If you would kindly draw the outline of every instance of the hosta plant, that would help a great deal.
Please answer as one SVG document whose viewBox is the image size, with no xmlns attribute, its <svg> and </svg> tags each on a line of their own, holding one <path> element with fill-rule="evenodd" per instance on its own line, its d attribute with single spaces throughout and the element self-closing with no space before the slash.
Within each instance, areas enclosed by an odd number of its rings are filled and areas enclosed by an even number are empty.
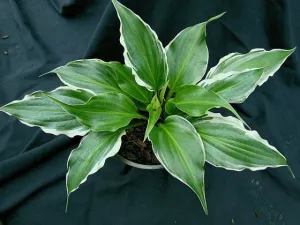
<svg viewBox="0 0 300 225">
<path fill-rule="evenodd" d="M 74 191 L 91 175 L 103 167 L 106 159 L 117 154 L 121 145 L 121 137 L 126 134 L 126 129 L 146 124 L 145 138 L 151 141 L 153 151 L 158 160 L 170 174 L 191 188 L 199 198 L 205 212 L 207 212 L 204 183 L 204 166 L 206 162 L 214 166 L 230 170 L 241 171 L 247 169 L 254 171 L 272 167 L 288 166 L 285 157 L 275 148 L 248 127 L 230 103 L 241 103 L 259 86 L 275 73 L 294 50 L 275 49 L 270 51 L 262 49 L 255 49 L 245 54 L 233 53 L 226 56 L 206 73 L 209 53 L 206 43 L 206 26 L 212 21 L 218 19 L 221 15 L 212 18 L 207 21 L 183 30 L 164 48 L 156 34 L 140 17 L 118 2 L 112 0 L 120 21 L 121 44 L 124 48 L 125 65 L 118 62 L 107 62 L 97 59 L 84 59 L 70 62 L 51 71 L 57 75 L 64 85 L 50 92 L 38 91 L 26 96 L 22 100 L 14 101 L 0 108 L 4 112 L 19 119 L 23 123 L 29 126 L 39 126 L 44 132 L 56 135 L 64 134 L 70 137 L 79 136 L 83 137 L 78 147 L 71 152 L 67 163 L 68 171 L 66 179 L 68 197 Z M 234 116 L 225 117 L 218 113 L 209 111 L 215 108 L 223 108 L 230 111 Z"/>
</svg>

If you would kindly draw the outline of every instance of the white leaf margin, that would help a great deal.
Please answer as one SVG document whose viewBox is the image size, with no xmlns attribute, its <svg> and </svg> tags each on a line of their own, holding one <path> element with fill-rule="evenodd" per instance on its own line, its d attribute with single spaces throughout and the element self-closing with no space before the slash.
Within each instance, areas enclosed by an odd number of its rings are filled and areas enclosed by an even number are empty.
<svg viewBox="0 0 300 225">
<path fill-rule="evenodd" d="M 201 147 L 203 152 L 204 161 L 204 165 L 205 165 L 206 159 L 206 154 L 203 142 L 201 137 L 198 133 L 193 125 L 186 119 L 180 116 L 176 115 L 173 115 L 168 117 L 165 119 L 172 118 L 177 118 L 186 122 L 190 125 L 194 133 L 197 134 L 199 139 L 201 143 Z M 192 187 L 180 178 L 175 174 L 170 171 L 164 164 L 162 160 L 159 155 L 154 151 L 153 151 L 156 157 L 166 170 L 167 172 L 180 181 L 191 189 L 197 196 L 199 198 L 197 193 L 194 191 Z M 207 204 L 205 192 L 205 180 L 204 180 L 203 184 L 202 191 L 204 194 L 204 199 L 207 206 Z M 205 178 L 205 171 L 203 166 L 203 177 Z M 202 201 L 200 201 L 203 208 L 203 209 L 207 208 L 202 204 Z M 149 134 L 149 139 L 151 140 L 150 136 Z"/>
<path fill-rule="evenodd" d="M 78 87 L 71 84 L 65 81 L 58 72 L 55 72 L 55 70 L 66 66 L 71 63 L 81 62 L 88 61 L 95 61 L 97 63 L 103 64 L 105 66 L 109 67 L 110 63 L 114 63 L 115 61 L 106 62 L 106 61 L 99 59 L 94 58 L 90 59 L 80 59 L 72 61 L 69 62 L 65 65 L 60 66 L 52 70 L 41 75 L 39 76 L 41 77 L 48 74 L 53 73 L 55 73 L 57 75 L 61 82 L 74 90 L 83 90 L 88 92 L 93 95 L 97 95 L 98 94 L 89 89 L 85 88 Z"/>
<path fill-rule="evenodd" d="M 224 12 L 220 14 L 211 18 L 204 22 L 196 24 L 192 26 L 186 28 L 180 31 L 169 43 L 165 48 L 165 49 L 167 52 L 173 42 L 175 41 L 177 37 L 181 35 L 181 34 L 187 30 L 189 30 L 189 29 L 204 25 L 206 26 L 207 24 L 222 17 L 222 16 L 227 13 L 225 12 Z M 205 28 L 205 37 L 206 35 L 206 27 Z"/>
<path fill-rule="evenodd" d="M 231 71 L 229 72 L 216 74 L 215 76 L 203 80 L 198 84 L 196 85 L 201 86 L 205 88 L 211 84 L 224 80 L 224 79 L 238 75 L 242 73 L 244 73 L 256 70 L 263 69 L 265 68 L 263 67 L 259 68 L 253 68 L 244 70 L 239 72 L 240 71 Z M 245 96 L 238 101 L 227 101 L 230 103 L 241 103 L 245 101 L 254 91 L 259 84 L 260 80 L 259 78 L 258 80 L 255 84 L 248 92 Z M 262 71 L 261 77 L 263 76 L 263 72 Z"/>
<path fill-rule="evenodd" d="M 230 58 L 234 59 L 235 58 L 240 56 L 242 57 L 250 53 L 261 52 L 266 52 L 283 51 L 290 52 L 284 60 L 276 67 L 275 67 L 269 75 L 264 77 L 264 72 L 262 76 L 263 79 L 260 79 L 258 83 L 257 84 L 258 86 L 262 86 L 262 84 L 266 82 L 269 78 L 270 77 L 274 75 L 287 59 L 295 50 L 297 48 L 289 49 L 291 50 L 283 49 L 273 49 L 269 51 L 268 51 L 263 48 L 254 48 L 256 49 L 252 49 L 251 51 L 244 54 L 236 52 L 235 53 L 231 53 L 228 55 L 220 59 L 216 66 L 212 67 L 207 74 L 206 79 L 211 78 L 214 76 L 218 75 L 213 73 L 215 72 L 216 68 L 217 69 L 219 64 L 223 63 Z"/>
<path fill-rule="evenodd" d="M 117 9 L 116 8 L 117 15 L 119 19 L 120 23 L 120 26 L 119 31 L 121 35 L 120 36 L 120 42 L 124 49 L 123 55 L 125 63 L 132 71 L 132 73 L 135 77 L 136 82 L 141 86 L 142 86 L 146 87 L 149 91 L 153 91 L 154 88 L 149 85 L 142 80 L 136 72 L 136 68 L 134 66 L 131 62 L 128 56 L 128 53 L 123 34 L 122 30 L 123 28 L 122 22 L 121 18 Z M 163 53 L 166 70 L 166 77 L 165 82 L 167 81 L 168 73 L 169 73 L 169 69 L 167 61 L 166 49 L 163 46 L 156 33 L 148 24 L 144 22 L 140 16 L 136 14 L 130 9 L 125 6 L 119 2 L 116 3 L 119 4 L 123 7 L 128 10 L 136 16 L 151 32 L 154 35 L 155 39 L 158 43 L 161 48 Z M 115 1 L 113 0 L 112 3 L 114 4 Z"/>
<path fill-rule="evenodd" d="M 214 74 L 215 70 L 218 68 L 219 64 L 222 64 L 223 63 L 230 58 L 233 58 L 241 54 L 237 52 L 233 52 L 235 53 L 231 53 L 221 58 L 216 65 L 209 70 L 206 76 L 206 79 L 212 78 L 212 77 L 217 75 L 218 74 Z M 254 48 L 253 50 L 255 50 Z"/>
<path fill-rule="evenodd" d="M 68 179 L 66 179 L 67 200 L 67 204 L 68 206 L 68 201 L 70 194 L 78 189 L 80 185 L 87 181 L 88 176 L 89 176 L 95 173 L 104 166 L 105 162 L 108 158 L 112 157 L 118 153 L 120 149 L 122 143 L 121 139 L 126 133 L 125 128 L 120 134 L 111 150 L 102 161 L 99 161 L 88 174 L 80 183 L 76 188 L 69 192 L 68 191 L 68 182 L 67 184 Z M 77 148 L 73 149 L 70 154 L 67 161 L 68 163 L 70 159 L 73 152 L 80 148 L 82 144 L 85 140 L 88 137 L 86 136 L 81 139 L 80 143 Z M 66 178 L 68 178 L 70 171 L 67 162 L 67 167 L 68 171 L 66 175 Z"/>
<path fill-rule="evenodd" d="M 227 12 L 224 12 L 220 14 L 211 18 L 204 22 L 196 24 L 193 26 L 188 27 L 180 31 L 169 43 L 165 48 L 165 52 L 167 52 L 170 47 L 177 38 L 179 36 L 184 32 L 191 29 L 192 28 L 199 27 L 203 25 L 205 26 L 204 31 L 205 29 L 205 37 L 206 49 L 205 49 L 207 53 L 208 57 L 207 58 L 207 63 L 208 61 L 209 63 L 209 50 L 206 42 L 207 32 L 207 28 L 206 30 L 208 23 L 209 23 L 222 17 Z M 195 83 L 199 82 L 205 75 L 205 72 L 201 77 L 200 75 L 196 82 Z M 208 63 L 207 64 L 205 70 L 207 70 L 208 64 Z"/>
<path fill-rule="evenodd" d="M 24 121 L 20 118 L 17 118 L 21 123 L 29 127 L 39 127 L 42 131 L 46 133 L 55 135 L 56 136 L 64 134 L 65 135 L 71 138 L 75 137 L 76 136 L 84 136 L 91 131 L 89 129 L 83 125 L 82 125 L 78 122 L 76 118 L 75 117 L 76 121 L 82 126 L 80 128 L 76 130 L 72 130 L 68 131 L 69 130 L 64 131 L 60 131 L 56 129 L 48 128 L 41 126 L 30 124 Z M 32 93 L 24 96 L 24 98 L 20 100 L 15 100 L 1 107 L 4 107 L 8 105 L 17 103 L 28 100 L 37 99 L 41 97 L 32 96 L 35 94 L 39 93 L 43 93 L 45 91 L 36 91 Z M 63 87 L 59 87 L 50 92 L 50 93 L 58 90 L 78 90 L 69 87 L 61 86 Z M 13 115 L 3 110 L 2 111 L 0 106 L 0 111 L 4 112 L 5 113 L 10 116 L 14 117 Z M 67 114 L 72 115 L 70 114 L 66 112 Z"/>
<path fill-rule="evenodd" d="M 193 124 L 210 123 L 221 123 L 225 124 L 230 125 L 244 132 L 244 134 L 257 141 L 262 143 L 277 153 L 286 160 L 286 159 L 283 154 L 278 151 L 274 146 L 270 145 L 268 141 L 264 139 L 262 139 L 258 133 L 259 132 L 246 130 L 242 122 L 235 118 L 231 116 L 225 117 L 220 114 L 221 113 L 215 113 L 209 112 L 207 113 L 207 117 L 211 117 L 214 119 L 208 120 L 200 120 L 193 122 Z M 286 165 L 267 166 L 255 167 L 247 167 L 243 165 L 236 165 L 239 166 L 243 167 L 252 171 L 264 170 L 267 168 L 276 168 L 280 167 L 287 166 L 293 177 L 294 177 L 294 175 L 291 170 L 288 164 L 284 164 Z M 218 165 L 216 165 L 206 160 L 209 164 L 213 165 L 214 167 L 223 168 L 227 170 L 238 171 L 243 171 L 244 169 L 234 169 Z"/>
</svg>

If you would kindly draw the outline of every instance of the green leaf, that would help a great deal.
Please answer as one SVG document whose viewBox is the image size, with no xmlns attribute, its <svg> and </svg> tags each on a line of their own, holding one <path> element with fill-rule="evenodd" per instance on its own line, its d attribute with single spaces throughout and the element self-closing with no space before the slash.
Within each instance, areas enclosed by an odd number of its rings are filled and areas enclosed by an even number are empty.
<svg viewBox="0 0 300 225">
<path fill-rule="evenodd" d="M 135 104 L 139 110 L 143 111 L 147 111 L 147 110 L 146 107 L 147 109 L 147 104 L 143 103 L 139 101 L 135 101 Z"/>
<path fill-rule="evenodd" d="M 115 77 L 119 86 L 123 91 L 139 101 L 143 102 L 144 103 L 150 103 L 152 98 L 152 92 L 151 92 L 146 88 L 139 85 L 137 83 L 134 78 L 134 75 L 132 74 L 132 70 L 126 66 L 121 64 L 122 63 L 114 62 L 110 62 L 109 65 L 114 71 L 115 73 Z"/>
<path fill-rule="evenodd" d="M 169 71 L 168 75 L 170 91 L 173 92 L 178 87 L 188 84 L 196 84 L 204 75 L 207 68 L 208 60 L 209 56 L 208 49 L 206 43 L 206 26 L 208 23 L 221 17 L 224 13 L 212 18 L 207 21 L 185 29 L 180 32 L 168 45 L 166 48 Z"/>
<path fill-rule="evenodd" d="M 222 58 L 216 66 L 210 69 L 208 73 L 207 78 L 212 78 L 217 75 L 221 73 L 226 73 L 235 71 L 237 72 L 241 72 L 245 70 L 264 67 L 264 72 L 259 81 L 257 85 L 261 86 L 269 77 L 274 75 L 274 74 L 280 67 L 284 62 L 295 50 L 295 49 L 288 50 L 276 49 L 269 51 L 262 49 L 252 49 L 249 53 L 245 54 L 236 53 L 232 53 Z"/>
<path fill-rule="evenodd" d="M 229 110 L 241 120 L 244 121 L 238 114 L 232 106 L 226 101 L 218 95 L 213 92 L 206 89 L 200 86 L 192 85 L 186 85 L 179 88 L 176 92 L 175 98 L 168 100 L 172 103 L 179 109 L 184 112 L 191 116 L 198 117 L 203 115 L 209 110 L 213 108 L 223 107 Z"/>
<path fill-rule="evenodd" d="M 78 147 L 74 150 L 71 153 L 68 160 L 68 171 L 66 179 L 67 181 L 67 192 L 69 197 L 70 193 L 78 189 L 79 185 L 85 182 L 88 176 L 96 172 L 103 167 L 106 159 L 115 155 L 119 151 L 121 144 L 121 138 L 125 133 L 123 128 L 114 132 L 102 132 L 98 133 L 92 132 L 90 133 L 82 139 Z"/>
<path fill-rule="evenodd" d="M 81 89 L 85 90 L 94 94 L 100 94 L 112 92 L 123 93 L 123 92 L 118 85 L 114 77 L 114 71 L 110 68 L 108 63 L 98 59 L 84 59 L 80 60 L 73 61 L 68 63 L 64 66 L 59 67 L 49 72 L 50 73 L 52 72 L 57 74 L 61 81 L 65 84 L 69 86 L 77 89 Z"/>
<path fill-rule="evenodd" d="M 49 98 L 43 94 L 40 90 L 29 95 L 27 95 L 21 100 L 14 101 L 0 108 L 0 110 L 8 114 L 17 118 L 24 124 L 31 127 L 39 127 L 46 133 L 57 135 L 64 134 L 70 137 L 73 137 L 77 135 L 83 136 L 89 132 L 89 128 L 81 124 L 77 121 L 75 116 L 69 114 L 61 107 Z M 82 104 L 87 101 L 91 96 L 90 94 L 83 91 L 78 91 L 68 88 L 64 87 L 60 87 L 53 91 L 48 94 L 68 103 L 78 102 Z"/>
<path fill-rule="evenodd" d="M 67 104 L 83 104 L 87 102 L 90 98 L 94 96 L 94 95 L 86 91 L 82 90 L 77 90 L 66 86 L 63 86 L 58 88 L 53 91 L 49 92 L 47 92 L 47 95 L 51 96 Z"/>
<path fill-rule="evenodd" d="M 250 94 L 254 91 L 259 81 L 263 74 L 264 70 L 263 67 L 259 69 L 253 69 L 247 70 L 240 72 L 235 72 L 221 73 L 215 76 L 210 79 L 206 79 L 202 81 L 199 85 L 206 88 L 206 89 L 214 92 L 220 96 L 225 100 L 231 103 L 241 103 L 247 99 Z"/>
<path fill-rule="evenodd" d="M 129 9 L 115 0 L 112 0 L 113 3 L 121 23 L 120 31 L 121 35 L 120 41 L 124 49 L 125 64 L 133 69 L 133 73 L 138 84 L 146 87 L 151 90 L 157 91 L 162 88 L 166 81 L 168 69 L 165 51 L 155 32 L 137 15 Z"/>
<path fill-rule="evenodd" d="M 155 124 L 159 119 L 162 111 L 161 105 L 157 97 L 157 95 L 155 95 L 152 100 L 150 104 L 147 106 L 147 110 L 149 113 L 149 117 L 147 126 L 145 134 L 144 141 L 146 140 L 149 134 L 153 128 Z"/>
<path fill-rule="evenodd" d="M 168 100 L 165 105 L 165 112 L 170 115 L 176 114 L 177 111 L 181 111 L 175 106 L 176 105 L 172 103 L 172 99 L 170 100 Z"/>
<path fill-rule="evenodd" d="M 172 99 L 171 99 L 167 101 L 165 105 L 165 112 L 169 115 L 181 115 L 179 116 L 186 117 L 183 115 L 187 115 L 184 112 L 180 111 L 172 101 Z"/>
<path fill-rule="evenodd" d="M 97 96 L 93 96 L 89 101 L 84 104 L 72 105 L 64 103 L 48 95 L 50 97 L 68 112 L 76 117 L 78 121 L 88 127 L 93 131 L 97 132 L 104 131 L 109 131 L 113 132 L 129 124 L 130 121 L 135 118 L 142 118 L 143 116 L 137 113 L 137 109 L 131 99 L 126 96 L 122 94 L 111 93 L 108 93 Z"/>
<path fill-rule="evenodd" d="M 164 102 L 165 98 L 165 94 L 167 90 L 169 82 L 170 81 L 167 81 L 160 91 L 159 94 L 159 100 L 162 104 Z"/>
<path fill-rule="evenodd" d="M 245 169 L 249 169 L 253 171 L 266 169 L 268 167 L 276 167 L 287 166 L 285 157 L 274 147 L 269 144 L 266 140 L 262 139 L 256 131 L 250 131 L 246 130 L 241 122 L 235 118 L 231 117 L 224 117 L 219 114 L 213 113 L 208 114 L 208 119 L 200 120 L 193 122 L 193 124 L 203 141 L 206 153 L 206 161 L 215 166 L 224 168 L 230 170 L 240 171 Z"/>
<path fill-rule="evenodd" d="M 154 152 L 157 158 L 170 174 L 184 183 L 192 189 L 197 195 L 200 200 L 206 214 L 207 214 L 207 206 L 205 197 L 204 180 L 204 172 L 205 156 L 204 147 L 201 139 L 192 124 L 185 119 L 179 116 L 174 115 L 167 118 L 164 123 L 159 125 L 158 127 L 154 127 L 150 134 L 150 140 L 152 144 Z"/>
</svg>

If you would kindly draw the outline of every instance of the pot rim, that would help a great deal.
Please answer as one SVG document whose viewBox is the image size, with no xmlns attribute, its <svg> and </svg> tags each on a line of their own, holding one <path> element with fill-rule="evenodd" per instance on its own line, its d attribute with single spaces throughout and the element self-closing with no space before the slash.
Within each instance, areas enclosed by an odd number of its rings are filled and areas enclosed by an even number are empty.
<svg viewBox="0 0 300 225">
<path fill-rule="evenodd" d="M 162 169 L 164 168 L 161 164 L 157 165 L 146 165 L 137 163 L 129 160 L 118 154 L 116 154 L 115 157 L 124 163 L 130 166 L 141 169 L 151 170 Z"/>
</svg>

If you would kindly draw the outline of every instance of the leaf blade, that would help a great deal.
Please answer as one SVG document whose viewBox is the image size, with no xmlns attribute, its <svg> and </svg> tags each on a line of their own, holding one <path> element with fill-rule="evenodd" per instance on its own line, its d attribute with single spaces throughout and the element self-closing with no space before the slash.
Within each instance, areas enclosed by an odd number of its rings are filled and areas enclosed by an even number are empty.
<svg viewBox="0 0 300 225">
<path fill-rule="evenodd" d="M 88 128 L 77 121 L 75 117 L 69 114 L 57 104 L 47 97 L 43 95 L 41 91 L 37 91 L 29 95 L 27 95 L 21 100 L 14 101 L 0 108 L 0 110 L 6 113 L 11 116 L 18 118 L 20 122 L 30 127 L 38 127 L 42 129 L 45 133 L 49 133 L 55 135 L 65 134 L 70 137 L 79 136 L 83 136 L 89 132 Z M 79 93 L 83 93 L 83 91 L 79 91 L 71 89 L 64 87 L 59 87 L 48 94 L 53 95 L 60 99 L 68 102 L 72 102 L 76 101 L 82 103 L 91 96 L 87 93 L 83 94 L 81 100 L 78 96 Z M 78 99 L 70 96 L 74 95 L 78 97 Z"/>
<path fill-rule="evenodd" d="M 158 91 L 165 84 L 168 71 L 168 69 L 165 51 L 155 32 L 137 15 L 129 9 L 115 0 L 112 0 L 113 3 L 121 23 L 120 31 L 121 35 L 120 41 L 124 49 L 125 64 L 132 69 L 138 84 L 146 87 L 150 90 Z"/>
<path fill-rule="evenodd" d="M 165 107 L 165 113 L 169 115 L 178 115 L 184 117 L 186 116 L 185 112 L 182 111 L 178 109 L 174 103 L 173 105 L 173 99 L 171 99 L 167 101 L 164 107 Z"/>
<path fill-rule="evenodd" d="M 207 120 L 200 120 L 193 122 L 193 124 L 203 141 L 206 153 L 206 161 L 217 167 L 221 167 L 230 170 L 241 171 L 245 169 L 249 169 L 253 171 L 265 169 L 269 167 L 274 167 L 287 166 L 286 159 L 275 147 L 270 145 L 266 140 L 262 139 L 256 131 L 249 131 L 245 129 L 240 121 L 232 117 L 224 117 L 219 114 L 214 113 L 210 113 L 207 115 L 211 118 Z"/>
<path fill-rule="evenodd" d="M 192 85 L 184 85 L 177 90 L 176 95 L 173 99 L 170 99 L 172 104 L 174 104 L 177 108 L 193 117 L 198 117 L 203 115 L 209 110 L 213 108 L 222 107 L 226 108 L 242 121 L 245 123 L 243 120 L 235 110 L 230 104 L 215 93 L 208 90 L 200 86 Z"/>
<path fill-rule="evenodd" d="M 219 74 L 211 78 L 201 81 L 199 85 L 217 94 L 230 103 L 241 103 L 247 99 L 250 94 L 254 91 L 259 81 L 263 74 L 264 70 L 262 67 L 258 69 L 253 69 L 247 70 L 240 72 L 231 72 Z"/>
<path fill-rule="evenodd" d="M 207 68 L 208 60 L 209 57 L 208 50 L 206 43 L 206 25 L 210 22 L 219 18 L 224 15 L 224 13 L 212 18 L 207 21 L 185 29 L 180 32 L 166 47 L 168 66 L 169 64 L 169 72 L 168 76 L 169 80 L 169 86 L 172 93 L 176 88 L 183 85 L 192 84 L 196 84 L 204 75 Z"/>
<path fill-rule="evenodd" d="M 144 103 L 150 103 L 152 98 L 152 92 L 151 92 L 146 88 L 137 84 L 132 73 L 131 69 L 126 66 L 121 64 L 122 63 L 114 62 L 110 62 L 109 65 L 114 71 L 116 80 L 119 86 L 123 91 L 131 96 L 136 99 Z"/>
<path fill-rule="evenodd" d="M 159 94 L 159 100 L 162 104 L 165 100 L 165 95 L 168 87 L 169 81 L 167 81 L 160 91 Z"/>
<path fill-rule="evenodd" d="M 63 66 L 56 68 L 48 73 L 56 73 L 60 80 L 66 85 L 72 88 L 85 90 L 89 92 L 97 95 L 110 92 L 123 93 L 123 92 L 118 85 L 114 77 L 114 73 L 108 65 L 108 63 L 98 59 L 82 59 L 80 60 L 72 61 Z"/>
<path fill-rule="evenodd" d="M 160 104 L 159 100 L 157 97 L 157 95 L 155 95 L 152 100 L 150 104 L 147 106 L 147 110 L 149 114 L 148 122 L 147 125 L 145 133 L 144 141 L 146 140 L 149 134 L 158 120 L 159 120 L 162 110 L 162 108 Z"/>
<path fill-rule="evenodd" d="M 270 50 L 272 51 L 267 51 L 263 49 L 254 49 L 249 52 L 245 54 L 236 53 L 232 53 L 222 58 L 219 62 L 215 67 L 211 68 L 207 75 L 207 78 L 211 78 L 221 73 L 226 73 L 232 71 L 241 72 L 244 70 L 265 67 L 264 72 L 257 85 L 261 86 L 265 82 L 266 82 L 269 77 L 274 75 L 274 74 L 291 54 L 295 51 L 295 48 L 290 50 L 276 49 Z"/>
<path fill-rule="evenodd" d="M 83 104 L 87 102 L 90 98 L 94 96 L 94 95 L 88 92 L 83 90 L 79 90 L 73 89 L 69 87 L 65 86 L 62 86 L 50 92 L 47 92 L 47 94 L 67 104 Z"/>
<path fill-rule="evenodd" d="M 184 183 L 192 189 L 197 195 L 201 203 L 206 214 L 207 214 L 207 206 L 205 197 L 204 180 L 204 172 L 205 154 L 203 144 L 200 137 L 193 126 L 185 119 L 179 116 L 170 116 L 165 121 L 165 123 L 153 128 L 150 134 L 150 140 L 152 143 L 155 155 L 170 174 Z"/>
<path fill-rule="evenodd" d="M 115 132 L 102 132 L 98 133 L 92 132 L 90 133 L 82 139 L 78 147 L 72 151 L 69 157 L 68 162 L 68 172 L 66 178 L 66 184 L 68 196 L 74 191 L 79 188 L 80 184 L 84 183 L 87 179 L 88 176 L 96 172 L 103 167 L 106 159 L 115 155 L 119 151 L 121 144 L 121 138 L 125 133 L 123 128 Z"/>
<path fill-rule="evenodd" d="M 89 101 L 84 104 L 76 105 L 72 105 L 66 104 L 50 96 L 49 97 L 51 98 L 62 107 L 69 113 L 75 116 L 79 122 L 90 128 L 91 130 L 96 132 L 107 131 L 113 132 L 129 124 L 132 119 L 136 118 L 138 119 L 143 117 L 137 113 L 137 109 L 131 99 L 126 96 L 122 94 L 112 93 L 107 93 L 97 96 L 93 96 Z"/>
</svg>

